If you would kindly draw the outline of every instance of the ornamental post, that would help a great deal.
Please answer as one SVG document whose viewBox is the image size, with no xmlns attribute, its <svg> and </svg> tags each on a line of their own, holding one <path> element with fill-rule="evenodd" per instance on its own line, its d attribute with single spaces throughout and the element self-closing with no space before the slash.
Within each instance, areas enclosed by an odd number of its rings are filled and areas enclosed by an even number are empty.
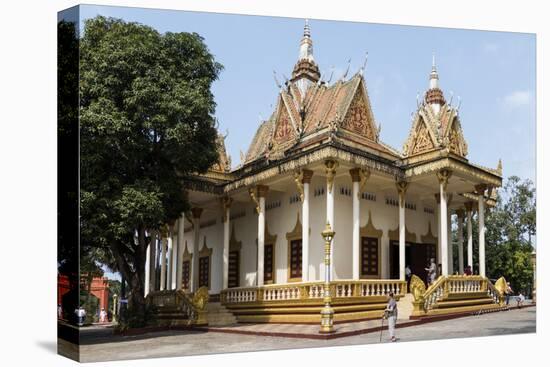
<svg viewBox="0 0 550 367">
<path fill-rule="evenodd" d="M 331 243 L 334 237 L 335 233 L 331 228 L 331 224 L 327 222 L 325 229 L 321 234 L 325 242 L 325 273 L 324 296 L 323 300 L 324 306 L 321 312 L 321 323 L 319 333 L 330 333 L 334 332 L 333 323 L 334 311 L 331 305 L 330 280 L 331 278 L 331 260 L 330 256 L 331 252 Z"/>
</svg>

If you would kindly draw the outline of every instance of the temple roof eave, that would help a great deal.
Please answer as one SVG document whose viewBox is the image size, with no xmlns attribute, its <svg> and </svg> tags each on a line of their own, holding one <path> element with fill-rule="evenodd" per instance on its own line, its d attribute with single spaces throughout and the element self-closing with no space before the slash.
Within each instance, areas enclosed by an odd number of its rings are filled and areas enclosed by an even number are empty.
<svg viewBox="0 0 550 367">
<path fill-rule="evenodd" d="M 448 169 L 461 175 L 470 178 L 475 184 L 485 184 L 497 187 L 502 187 L 502 177 L 495 172 L 485 169 L 479 167 L 461 159 L 451 156 L 444 156 L 429 161 L 425 161 L 412 165 L 404 166 L 404 175 L 406 179 L 410 180 L 416 177 L 430 174 L 434 174 L 440 170 L 444 169 Z"/>
</svg>

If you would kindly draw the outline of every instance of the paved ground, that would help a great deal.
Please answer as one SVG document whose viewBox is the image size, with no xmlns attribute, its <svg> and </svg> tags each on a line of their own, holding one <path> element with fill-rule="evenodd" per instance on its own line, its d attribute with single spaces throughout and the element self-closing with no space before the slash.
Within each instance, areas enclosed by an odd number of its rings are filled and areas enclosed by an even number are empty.
<svg viewBox="0 0 550 367">
<path fill-rule="evenodd" d="M 241 335 L 213 332 L 185 331 L 172 331 L 153 333 L 131 337 L 112 336 L 112 329 L 101 327 L 93 327 L 82 332 L 81 361 L 85 362 L 192 355 L 200 354 L 236 352 L 278 349 L 317 347 L 359 344 L 378 343 L 380 334 L 377 332 L 328 340 L 318 340 L 249 335 Z M 536 331 L 536 307 L 530 307 L 519 310 L 491 313 L 423 324 L 397 329 L 399 342 L 448 338 L 500 335 L 523 333 L 531 333 Z M 59 348 L 68 350 L 73 347 L 68 343 L 59 339 Z M 383 342 L 387 342 L 387 332 L 384 332 Z"/>
</svg>

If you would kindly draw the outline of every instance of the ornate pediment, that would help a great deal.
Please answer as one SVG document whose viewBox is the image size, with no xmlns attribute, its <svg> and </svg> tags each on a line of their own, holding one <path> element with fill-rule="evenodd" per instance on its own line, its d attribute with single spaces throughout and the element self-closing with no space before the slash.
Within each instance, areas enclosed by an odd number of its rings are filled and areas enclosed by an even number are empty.
<svg viewBox="0 0 550 367">
<path fill-rule="evenodd" d="M 341 126 L 343 128 L 358 134 L 372 141 L 377 141 L 377 128 L 375 127 L 370 106 L 364 94 L 363 88 L 360 87 L 363 83 L 359 83 L 359 86 L 356 90 L 353 98 L 348 108 Z"/>
<path fill-rule="evenodd" d="M 450 127 L 447 131 L 447 133 L 443 140 L 445 145 L 449 148 L 449 151 L 460 156 L 465 157 L 468 152 L 467 150 L 468 148 L 463 136 L 459 121 L 456 117 L 450 125 Z"/>
<path fill-rule="evenodd" d="M 277 144 L 282 144 L 290 140 L 294 140 L 295 135 L 294 130 L 293 124 L 289 112 L 281 98 L 279 107 L 280 109 L 275 125 L 273 137 L 273 141 Z"/>
</svg>

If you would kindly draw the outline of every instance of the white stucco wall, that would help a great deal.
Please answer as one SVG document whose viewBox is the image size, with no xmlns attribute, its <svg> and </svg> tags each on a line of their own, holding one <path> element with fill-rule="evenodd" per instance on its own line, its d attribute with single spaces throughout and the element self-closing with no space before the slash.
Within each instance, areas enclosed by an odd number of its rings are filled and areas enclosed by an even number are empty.
<svg viewBox="0 0 550 367">
<path fill-rule="evenodd" d="M 266 201 L 266 206 L 279 200 L 282 205 L 266 211 L 267 227 L 271 235 L 276 235 L 274 272 L 275 276 L 275 283 L 286 283 L 288 279 L 288 243 L 285 235 L 294 229 L 298 214 L 302 223 L 301 202 L 289 203 L 290 197 L 297 194 L 296 190 L 284 193 L 269 191 Z M 339 193 L 342 186 L 351 192 L 352 184 L 350 177 L 342 176 L 335 179 L 335 207 L 334 272 L 333 279 L 352 279 L 352 196 Z M 235 202 L 230 209 L 233 216 L 244 211 L 245 215 L 231 220 L 230 228 L 235 229 L 235 238 L 242 243 L 240 258 L 240 286 L 254 286 L 256 282 L 257 250 L 257 232 L 258 225 L 257 216 L 252 203 Z M 326 223 L 326 182 L 324 177 L 313 176 L 310 188 L 310 224 L 309 277 L 311 281 L 324 279 L 324 244 L 320 234 Z M 389 242 L 388 231 L 398 228 L 398 207 L 385 204 L 386 194 L 374 191 L 367 184 L 364 190 L 376 194 L 376 201 L 360 199 L 360 227 L 366 226 L 368 219 L 368 212 L 372 213 L 373 226 L 383 231 L 381 242 L 381 278 L 389 278 Z M 199 251 L 202 248 L 205 236 L 208 247 L 212 248 L 211 293 L 219 293 L 222 287 L 223 251 L 223 225 L 221 207 L 218 212 L 211 210 L 206 212 L 201 219 L 202 224 L 215 218 L 216 224 L 200 229 Z M 428 223 L 431 222 L 432 233 L 436 233 L 435 215 L 424 212 L 424 206 L 412 197 L 406 200 L 417 204 L 416 210 L 405 209 L 407 229 L 416 234 L 416 242 L 421 242 L 421 236 L 428 232 Z M 189 251 L 193 253 L 193 231 L 186 231 L 185 236 Z M 325 194 L 318 196 L 314 195 L 316 189 L 325 188 Z M 397 193 L 392 197 L 397 198 Z"/>
</svg>

